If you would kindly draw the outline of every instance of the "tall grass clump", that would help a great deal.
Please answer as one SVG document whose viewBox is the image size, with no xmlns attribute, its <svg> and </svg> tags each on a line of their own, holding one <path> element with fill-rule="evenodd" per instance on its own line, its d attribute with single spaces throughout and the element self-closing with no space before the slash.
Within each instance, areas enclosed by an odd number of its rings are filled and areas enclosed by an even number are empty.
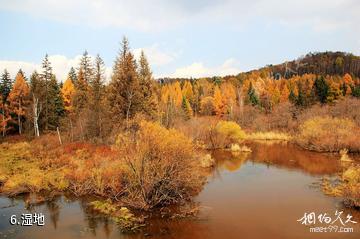
<svg viewBox="0 0 360 239">
<path fill-rule="evenodd" d="M 245 133 L 237 123 L 232 121 L 219 121 L 215 126 L 211 127 L 210 126 L 209 135 L 209 140 L 213 149 L 218 149 L 227 148 L 231 147 L 232 144 L 236 144 L 241 142 L 246 137 Z"/>
<path fill-rule="evenodd" d="M 179 203 L 185 200 L 189 200 L 201 190 L 205 180 L 201 173 L 201 163 L 196 154 L 191 140 L 186 137 L 181 133 L 173 129 L 167 129 L 161 126 L 157 123 L 142 121 L 135 132 L 126 132 L 119 135 L 116 142 L 117 149 L 119 150 L 119 155 L 124 162 L 127 168 L 123 171 L 123 184 L 125 185 L 122 200 L 132 207 L 144 209 L 148 209 L 165 205 Z"/>
<path fill-rule="evenodd" d="M 343 149 L 347 149 L 351 152 L 360 152 L 360 142 L 359 140 L 360 130 L 352 120 L 339 118 L 323 117 L 315 117 L 304 122 L 300 127 L 299 134 L 295 140 L 299 145 L 307 149 L 323 152 L 338 152 Z"/>
</svg>

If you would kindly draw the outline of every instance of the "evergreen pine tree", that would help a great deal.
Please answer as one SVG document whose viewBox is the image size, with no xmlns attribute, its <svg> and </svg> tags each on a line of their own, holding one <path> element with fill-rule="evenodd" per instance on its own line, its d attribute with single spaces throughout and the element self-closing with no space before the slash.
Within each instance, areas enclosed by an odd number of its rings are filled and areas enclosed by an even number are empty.
<svg viewBox="0 0 360 239">
<path fill-rule="evenodd" d="M 327 102 L 328 93 L 329 89 L 329 87 L 326 82 L 323 76 L 319 76 L 321 77 L 316 78 L 315 82 L 314 82 L 315 94 L 318 100 L 323 104 Z"/>
<path fill-rule="evenodd" d="M 75 69 L 72 67 L 71 68 L 68 74 L 68 78 L 69 78 L 75 86 L 77 83 L 77 77 Z"/>
<path fill-rule="evenodd" d="M 42 64 L 43 71 L 41 75 L 42 80 L 44 84 L 44 107 L 44 124 L 45 130 L 48 130 L 49 126 L 49 119 L 48 121 L 49 115 L 49 107 L 48 103 L 50 99 L 49 98 L 49 83 L 51 80 L 53 75 L 52 73 L 52 69 L 51 64 L 48 58 L 48 54 L 46 54 Z"/>
<path fill-rule="evenodd" d="M 189 102 L 186 98 L 187 97 L 183 96 L 182 104 L 181 106 L 184 114 L 184 118 L 187 120 L 189 120 L 192 116 L 193 113 Z"/>
<path fill-rule="evenodd" d="M 157 113 L 158 108 L 158 104 L 156 94 L 154 88 L 154 83 L 152 77 L 152 73 L 145 55 L 143 51 L 141 51 L 139 62 L 138 76 L 141 94 L 141 109 L 144 113 L 153 118 L 155 118 Z"/>
<path fill-rule="evenodd" d="M 3 74 L 2 75 L 0 85 L 0 92 L 2 96 L 2 100 L 4 103 L 8 100 L 7 99 L 12 87 L 12 80 L 11 80 L 9 72 L 5 69 Z"/>
<path fill-rule="evenodd" d="M 87 51 L 85 50 L 80 61 L 79 71 L 81 68 L 83 72 L 83 75 L 84 79 L 87 84 L 91 84 L 90 83 L 93 79 L 94 68 L 93 67 L 91 58 Z"/>
<path fill-rule="evenodd" d="M 296 104 L 296 98 L 297 98 L 292 88 L 290 91 L 289 97 L 288 97 L 290 102 L 294 104 Z"/>
<path fill-rule="evenodd" d="M 79 71 L 77 78 L 77 81 L 76 88 L 73 100 L 73 105 L 74 111 L 77 116 L 79 116 L 82 111 L 84 110 L 87 105 L 88 101 L 88 97 L 89 87 L 87 81 L 86 83 L 84 72 L 82 68 L 80 68 Z"/>
<path fill-rule="evenodd" d="M 8 96 L 11 91 L 12 87 L 12 83 L 9 72 L 5 69 L 3 74 L 2 75 L 0 85 L 0 103 L 1 123 L 1 128 L 2 134 L 4 137 L 8 129 L 8 123 L 10 122 L 11 118 L 9 108 Z"/>
<path fill-rule="evenodd" d="M 253 87 L 252 82 L 250 82 L 250 84 L 248 92 L 248 96 L 250 103 L 254 106 L 259 104 L 259 99 L 254 88 Z"/>
<path fill-rule="evenodd" d="M 140 105 L 141 95 L 136 68 L 137 70 L 136 62 L 133 55 L 130 51 L 128 41 L 124 36 L 122 43 L 122 48 L 115 62 L 113 69 L 113 75 L 109 87 L 108 100 L 111 113 L 112 117 L 115 121 L 119 121 L 121 119 L 128 119 L 133 116 L 141 109 Z"/>
<path fill-rule="evenodd" d="M 60 119 L 64 114 L 64 105 L 63 100 L 62 98 L 59 84 L 57 82 L 55 75 L 53 75 L 49 83 L 48 88 L 49 89 L 48 96 L 48 101 L 47 106 L 48 104 L 49 112 L 48 119 L 49 129 L 54 130 L 58 127 L 59 127 Z"/>
<path fill-rule="evenodd" d="M 105 65 L 103 61 L 99 55 L 97 55 L 95 60 L 94 75 L 92 82 L 90 84 L 90 91 L 89 108 L 88 112 L 89 112 L 87 124 L 87 130 L 88 136 L 93 137 L 97 137 L 101 136 L 102 117 L 100 117 L 104 114 L 103 105 L 103 101 L 105 93 L 104 81 L 105 79 Z"/>
<path fill-rule="evenodd" d="M 306 94 L 305 94 L 301 83 L 298 83 L 298 96 L 297 96 L 295 104 L 298 106 L 306 106 Z"/>
</svg>

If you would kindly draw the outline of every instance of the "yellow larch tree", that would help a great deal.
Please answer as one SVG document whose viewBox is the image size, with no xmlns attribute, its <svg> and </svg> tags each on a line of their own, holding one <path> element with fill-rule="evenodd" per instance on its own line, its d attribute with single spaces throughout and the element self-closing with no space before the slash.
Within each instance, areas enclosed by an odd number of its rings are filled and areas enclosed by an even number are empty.
<svg viewBox="0 0 360 239">
<path fill-rule="evenodd" d="M 9 97 L 10 107 L 12 111 L 13 112 L 17 115 L 19 134 L 23 133 L 22 132 L 22 119 L 25 115 L 26 111 L 26 107 L 27 107 L 29 103 L 29 99 L 28 98 L 30 90 L 28 85 L 25 80 L 24 76 L 22 72 L 19 72 L 15 78 L 15 82 L 11 91 L 10 92 Z"/>
<path fill-rule="evenodd" d="M 225 109 L 224 109 L 226 113 L 232 114 L 234 105 L 235 105 L 236 99 L 236 95 L 235 90 L 232 84 L 230 83 L 225 83 L 221 85 L 221 93 L 224 106 L 225 104 Z"/>
<path fill-rule="evenodd" d="M 181 87 L 179 81 L 176 81 L 173 86 L 173 95 L 172 95 L 176 106 L 179 107 L 182 105 L 183 96 L 182 93 Z"/>
<path fill-rule="evenodd" d="M 224 114 L 224 110 L 225 106 L 224 104 L 222 95 L 219 87 L 216 84 L 214 91 L 214 102 L 215 112 L 217 116 L 222 116 Z"/>
<path fill-rule="evenodd" d="M 64 83 L 62 88 L 61 89 L 62 96 L 64 104 L 64 107 L 67 113 L 72 112 L 73 108 L 72 103 L 73 97 L 75 93 L 75 87 L 71 79 L 69 77 Z"/>
</svg>

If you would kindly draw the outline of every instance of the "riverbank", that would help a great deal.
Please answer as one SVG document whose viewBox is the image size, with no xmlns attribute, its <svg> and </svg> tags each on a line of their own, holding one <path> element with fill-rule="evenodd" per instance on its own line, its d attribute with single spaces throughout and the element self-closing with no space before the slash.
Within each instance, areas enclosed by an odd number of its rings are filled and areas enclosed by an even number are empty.
<svg viewBox="0 0 360 239">
<path fill-rule="evenodd" d="M 252 149 L 251 153 L 233 153 L 229 151 L 219 150 L 211 154 L 217 163 L 212 171 L 208 171 L 208 182 L 198 196 L 194 197 L 194 204 L 200 211 L 196 217 L 168 217 L 168 208 L 151 210 L 142 214 L 145 218 L 145 226 L 140 228 L 136 233 L 130 233 L 122 232 L 112 218 L 103 214 L 91 207 L 90 203 L 100 198 L 94 198 L 63 196 L 54 197 L 52 201 L 42 202 L 31 207 L 32 212 L 43 213 L 45 217 L 45 225 L 39 229 L 35 226 L 31 227 L 18 227 L 9 225 L 8 220 L 13 213 L 19 218 L 22 213 L 31 213 L 24 208 L 26 199 L 22 196 L 11 199 L 0 198 L 1 230 L 9 238 L 27 238 L 31 239 L 47 237 L 57 238 L 82 238 L 112 239 L 123 237 L 131 239 L 148 238 L 176 238 L 185 239 L 206 238 L 210 239 L 221 238 L 238 238 L 244 235 L 248 235 L 252 238 L 289 238 L 295 235 L 300 238 L 316 239 L 319 235 L 309 232 L 308 228 L 295 220 L 300 219 L 308 210 L 319 210 L 333 218 L 336 210 L 343 211 L 344 221 L 348 213 L 353 216 L 352 220 L 360 222 L 360 213 L 354 209 L 342 207 L 341 199 L 325 196 L 319 187 L 308 187 L 316 182 L 321 182 L 321 178 L 328 175 L 335 175 L 342 171 L 342 163 L 335 154 L 326 154 L 303 150 L 291 143 L 270 141 L 258 141 L 258 143 L 245 143 L 248 147 Z M 353 227 L 355 232 L 342 234 L 342 238 L 347 239 L 358 238 L 360 229 L 358 224 L 346 224 Z M 137 217 L 142 216 L 135 211 L 131 212 Z M 270 235 L 269 230 L 278 232 Z M 1 206 L 11 206 L 2 209 Z M 284 230 L 278 230 L 279 226 Z"/>
</svg>

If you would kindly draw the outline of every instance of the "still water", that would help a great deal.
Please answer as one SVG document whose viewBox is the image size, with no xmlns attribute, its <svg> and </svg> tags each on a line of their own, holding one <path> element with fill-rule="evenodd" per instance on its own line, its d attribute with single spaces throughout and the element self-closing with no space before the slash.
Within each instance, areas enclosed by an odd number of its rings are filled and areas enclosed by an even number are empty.
<svg viewBox="0 0 360 239">
<path fill-rule="evenodd" d="M 344 166 L 339 161 L 337 156 L 322 154 L 301 150 L 295 146 L 284 143 L 275 143 L 269 144 L 255 143 L 249 145 L 253 152 L 245 154 L 233 154 L 229 152 L 214 152 L 213 156 L 217 159 L 217 165 L 213 171 L 209 173 L 209 182 L 195 200 L 201 207 L 200 217 L 196 219 L 177 219 L 172 220 L 155 217 L 149 220 L 149 224 L 142 232 L 135 234 L 122 234 L 114 224 L 108 218 L 94 214 L 86 205 L 86 201 L 61 197 L 51 202 L 36 206 L 29 210 L 25 209 L 24 199 L 11 199 L 4 197 L 0 198 L 0 238 L 18 238 L 31 239 L 48 238 L 55 239 L 78 238 L 180 238 L 188 239 L 209 238 L 248 238 L 259 239 L 272 238 L 276 239 L 289 238 L 309 239 L 314 238 L 360 238 L 360 211 L 345 209 L 339 199 L 324 195 L 317 185 L 323 176 L 331 176 L 341 171 Z M 302 224 L 297 220 L 303 217 L 305 213 L 314 212 L 316 216 L 325 213 L 334 220 L 336 211 L 343 211 L 342 217 L 345 222 L 347 213 L 353 216 L 352 220 L 358 224 L 348 223 L 344 226 L 353 228 L 353 232 L 326 232 L 318 233 L 309 231 L 310 227 Z M 11 215 L 15 215 L 19 218 L 22 213 L 43 213 L 45 217 L 45 226 L 11 226 L 9 222 Z M 328 224 L 322 224 L 317 220 L 315 226 L 328 226 Z M 337 220 L 336 225 L 340 225 Z"/>
</svg>

